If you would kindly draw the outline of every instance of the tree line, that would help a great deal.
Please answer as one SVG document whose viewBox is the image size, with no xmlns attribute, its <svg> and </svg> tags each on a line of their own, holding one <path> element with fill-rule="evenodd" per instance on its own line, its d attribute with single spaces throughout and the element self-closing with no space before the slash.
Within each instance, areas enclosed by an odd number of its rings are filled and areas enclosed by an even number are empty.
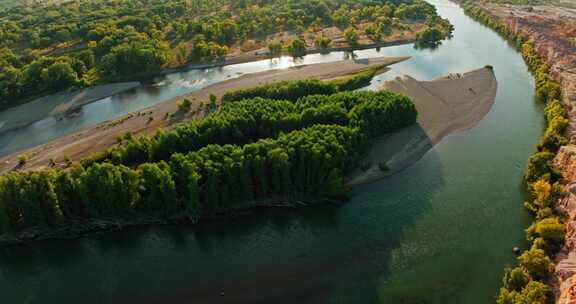
<svg viewBox="0 0 576 304">
<path fill-rule="evenodd" d="M 233 46 L 242 50 L 242 43 L 249 40 L 265 39 L 265 35 L 288 31 L 297 38 L 286 42 L 286 49 L 296 57 L 306 54 L 307 45 L 303 38 L 305 33 L 314 32 L 330 26 L 338 26 L 357 36 L 356 30 L 361 29 L 367 24 L 371 24 L 365 33 L 378 40 L 391 33 L 393 28 L 404 30 L 420 23 L 444 25 L 448 22 L 439 18 L 433 6 L 422 0 L 385 0 L 381 1 L 365 0 L 358 1 L 346 0 L 272 0 L 268 1 L 252 0 L 111 0 L 77 0 L 54 4 L 44 2 L 32 3 L 0 11 L 0 109 L 11 107 L 35 97 L 68 89 L 82 88 L 94 84 L 154 73 L 163 68 L 183 65 L 192 62 L 204 62 L 223 59 Z M 318 37 L 319 44 L 327 47 L 330 41 L 323 37 Z M 279 54 L 284 47 L 284 43 L 276 42 L 275 52 Z"/>
<path fill-rule="evenodd" d="M 496 300 L 496 304 L 516 304 L 533 303 L 542 304 L 549 303 L 553 296 L 548 285 L 553 265 L 553 260 L 563 246 L 566 230 L 565 226 L 555 206 L 558 199 L 564 195 L 564 190 L 560 182 L 561 174 L 554 168 L 553 161 L 560 147 L 569 142 L 564 133 L 568 123 L 568 113 L 561 100 L 562 94 L 562 87 L 549 75 L 549 67 L 542 59 L 526 36 L 518 33 L 487 13 L 480 7 L 470 1 L 463 1 L 464 10 L 470 16 L 494 30 L 509 41 L 522 55 L 524 60 L 535 79 L 535 97 L 537 101 L 545 104 L 544 114 L 546 123 L 546 127 L 537 147 L 537 152 L 530 156 L 524 175 L 525 184 L 528 191 L 528 200 L 524 204 L 534 217 L 534 222 L 526 231 L 526 237 L 531 246 L 518 257 L 518 266 L 511 268 L 506 268 L 502 282 L 503 286 L 499 291 Z"/>
<path fill-rule="evenodd" d="M 131 138 L 115 152 L 123 157 L 97 162 L 93 161 L 62 170 L 46 170 L 35 172 L 16 172 L 0 177 L 0 233 L 17 233 L 33 227 L 49 228 L 90 219 L 125 220 L 151 219 L 162 220 L 181 218 L 197 221 L 203 217 L 257 204 L 301 200 L 311 202 L 346 199 L 347 193 L 343 178 L 356 165 L 373 137 L 415 123 L 417 114 L 414 104 L 406 97 L 388 92 L 343 92 L 330 95 L 309 95 L 293 101 L 256 98 L 225 103 L 220 110 L 199 121 L 194 121 L 149 138 Z M 156 156 L 150 151 L 163 151 Z M 125 148 L 134 145 L 146 148 Z"/>
<path fill-rule="evenodd" d="M 376 67 L 339 79 L 330 81 L 308 80 L 284 81 L 252 88 L 228 92 L 222 97 L 222 107 L 216 112 L 199 121 L 181 125 L 170 131 L 161 131 L 151 138 L 145 137 L 135 138 L 129 134 L 119 138 L 120 144 L 81 160 L 85 167 L 95 162 L 110 162 L 131 166 L 147 161 L 165 160 L 173 153 L 179 151 L 188 151 L 210 144 L 228 143 L 243 144 L 256 139 L 274 136 L 280 132 L 285 132 L 319 123 L 328 124 L 344 124 L 349 122 L 348 114 L 349 108 L 331 107 L 350 95 L 345 92 L 366 86 L 381 67 Z M 302 108 L 294 108 L 290 102 L 294 102 L 300 106 L 308 95 L 332 95 L 330 102 L 326 101 L 322 109 Z M 361 104 L 368 98 L 374 98 L 371 92 L 351 94 L 356 103 Z M 262 128 L 255 134 L 251 131 L 256 124 Z M 189 110 L 190 101 L 181 105 Z M 404 98 L 390 95 L 389 100 Z M 407 99 L 403 102 L 398 100 L 397 104 L 407 104 Z M 238 104 L 228 105 L 233 102 Z"/>
</svg>

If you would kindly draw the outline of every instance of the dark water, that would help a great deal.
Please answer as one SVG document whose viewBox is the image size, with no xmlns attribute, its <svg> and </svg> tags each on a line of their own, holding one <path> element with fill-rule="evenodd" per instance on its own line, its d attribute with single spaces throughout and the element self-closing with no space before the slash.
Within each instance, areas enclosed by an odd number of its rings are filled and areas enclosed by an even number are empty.
<svg viewBox="0 0 576 304">
<path fill-rule="evenodd" d="M 533 81 L 519 55 L 494 33 L 464 16 L 462 10 L 447 0 L 431 0 L 442 15 L 449 18 L 456 28 L 454 38 L 435 51 L 414 51 L 410 45 L 360 52 L 359 57 L 383 55 L 413 55 L 412 60 L 397 65 L 379 80 L 405 72 L 419 79 L 432 79 L 442 74 L 493 65 L 500 86 L 495 107 L 478 128 L 448 137 L 414 166 L 384 181 L 355 189 L 352 202 L 338 207 L 323 206 L 293 210 L 269 210 L 246 216 L 193 227 L 152 227 L 93 237 L 75 241 L 53 241 L 25 247 L 0 249 L 0 303 L 435 303 L 491 303 L 498 287 L 504 265 L 513 262 L 511 247 L 523 244 L 523 231 L 529 220 L 521 206 L 523 199 L 520 182 L 522 171 L 542 129 L 541 111 L 533 101 Z"/>
</svg>

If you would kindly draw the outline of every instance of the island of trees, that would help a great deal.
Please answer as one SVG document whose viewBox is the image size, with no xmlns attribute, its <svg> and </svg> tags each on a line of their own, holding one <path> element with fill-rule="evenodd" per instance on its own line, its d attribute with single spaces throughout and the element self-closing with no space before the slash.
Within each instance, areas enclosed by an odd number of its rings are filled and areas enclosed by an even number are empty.
<svg viewBox="0 0 576 304">
<path fill-rule="evenodd" d="M 375 42 L 385 41 L 388 36 L 405 33 L 408 40 L 416 32 L 423 31 L 422 39 L 447 37 L 451 30 L 450 23 L 438 16 L 433 6 L 422 0 L 272 0 L 268 1 L 254 0 L 105 0 L 67 1 L 56 4 L 40 1 L 0 10 L 0 110 L 19 104 L 35 97 L 68 89 L 81 88 L 99 83 L 152 75 L 161 69 L 182 66 L 189 63 L 222 60 L 231 53 L 237 54 L 268 47 L 270 55 L 275 56 L 287 52 L 295 56 L 304 55 L 309 48 L 327 49 L 339 39 L 353 48 L 364 41 Z M 329 28 L 344 34 L 342 38 L 336 37 L 323 30 Z"/>
<path fill-rule="evenodd" d="M 348 190 L 344 181 L 346 174 L 359 165 L 363 155 L 375 137 L 415 123 L 417 114 L 414 104 L 406 97 L 388 92 L 346 91 L 354 88 L 355 79 L 345 79 L 334 82 L 322 82 L 314 80 L 287 82 L 227 94 L 220 108 L 200 120 L 192 121 L 150 137 L 125 136 L 120 144 L 99 155 L 65 169 L 49 169 L 33 172 L 14 172 L 0 177 L 0 234 L 17 237 L 27 232 L 52 230 L 67 226 L 82 227 L 86 222 L 111 221 L 116 223 L 183 220 L 193 222 L 208 217 L 255 206 L 268 206 L 275 203 L 304 202 L 311 203 L 347 200 Z"/>
</svg>

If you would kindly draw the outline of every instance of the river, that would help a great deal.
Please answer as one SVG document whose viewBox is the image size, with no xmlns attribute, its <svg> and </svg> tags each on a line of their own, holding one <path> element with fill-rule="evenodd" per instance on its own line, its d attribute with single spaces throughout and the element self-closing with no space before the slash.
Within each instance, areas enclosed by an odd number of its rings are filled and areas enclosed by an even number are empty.
<svg viewBox="0 0 576 304">
<path fill-rule="evenodd" d="M 408 45 L 356 52 L 359 57 L 413 55 L 411 60 L 393 66 L 391 72 L 379 76 L 372 82 L 373 89 L 380 81 L 405 73 L 423 80 L 454 72 L 461 72 L 489 64 L 493 66 L 499 83 L 496 105 L 478 127 L 446 138 L 412 167 L 385 180 L 355 189 L 350 203 L 339 206 L 320 206 L 300 209 L 264 210 L 252 214 L 192 227 L 175 226 L 139 228 L 72 241 L 51 241 L 10 248 L 0 248 L 0 303 L 369 303 L 483 304 L 492 302 L 499 286 L 504 266 L 513 263 L 512 246 L 524 246 L 524 229 L 529 223 L 529 217 L 522 207 L 524 197 L 521 184 L 522 171 L 543 127 L 541 109 L 533 100 L 534 83 L 519 54 L 495 33 L 465 16 L 460 8 L 447 0 L 430 0 L 455 26 L 454 37 L 435 50 L 415 50 Z M 129 111 L 134 108 L 186 92 L 190 86 L 175 90 L 176 84 L 189 83 L 202 72 L 207 82 L 239 72 L 238 65 L 200 72 L 195 71 L 170 75 L 155 93 L 136 91 L 85 107 L 81 121 L 100 115 L 99 111 Z M 328 56 L 314 55 L 306 57 L 305 62 L 338 60 L 344 55 L 336 53 Z M 263 62 L 243 65 L 264 69 L 295 64 L 284 58 L 278 66 Z M 43 122 L 49 126 L 57 122 Z"/>
</svg>

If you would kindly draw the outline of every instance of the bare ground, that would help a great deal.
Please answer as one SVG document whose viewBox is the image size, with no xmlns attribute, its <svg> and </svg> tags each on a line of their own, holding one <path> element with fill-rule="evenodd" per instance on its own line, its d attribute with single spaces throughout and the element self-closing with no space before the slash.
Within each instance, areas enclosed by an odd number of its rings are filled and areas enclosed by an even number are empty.
<svg viewBox="0 0 576 304">
<path fill-rule="evenodd" d="M 367 159 L 368 169 L 363 171 L 359 169 L 349 181 L 349 185 L 364 184 L 388 176 L 406 168 L 421 158 L 447 135 L 473 128 L 489 113 L 495 101 L 497 90 L 497 81 L 491 68 L 483 68 L 462 74 L 455 74 L 430 81 L 419 81 L 409 76 L 404 76 L 384 83 L 381 89 L 388 90 L 408 96 L 414 101 L 418 112 L 417 124 L 390 135 L 379 138 L 373 146 Z"/>
</svg>

